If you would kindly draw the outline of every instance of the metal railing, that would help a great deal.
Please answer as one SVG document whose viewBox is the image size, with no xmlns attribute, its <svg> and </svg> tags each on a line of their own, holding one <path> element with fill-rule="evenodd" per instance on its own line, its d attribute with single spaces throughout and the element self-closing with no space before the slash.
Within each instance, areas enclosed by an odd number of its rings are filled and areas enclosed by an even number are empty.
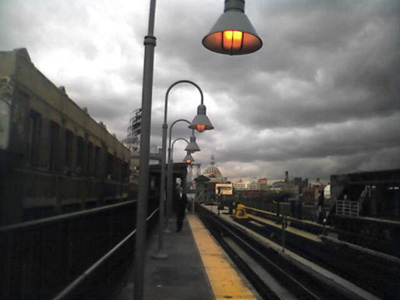
<svg viewBox="0 0 400 300">
<path fill-rule="evenodd" d="M 122 247 L 127 245 L 127 244 L 132 238 L 136 233 L 136 229 L 130 233 L 120 242 L 106 254 L 90 267 L 79 276 L 70 284 L 61 291 L 57 296 L 52 299 L 57 300 L 68 299 L 88 277 L 92 276 L 96 270 L 107 262 L 107 260 L 117 253 Z M 153 219 L 153 218 L 159 210 L 158 207 L 151 215 L 147 217 L 147 222 Z"/>
<path fill-rule="evenodd" d="M 114 270 L 120 268 L 126 268 L 134 254 L 134 245 L 132 236 L 134 236 L 136 209 L 136 201 L 125 202 L 94 209 L 48 218 L 0 228 L 0 299 L 52 299 L 68 286 L 73 283 L 78 284 L 82 290 L 91 288 L 99 278 L 109 278 Z M 114 255 L 118 249 L 118 257 Z M 95 269 L 97 274 L 93 277 Z"/>
</svg>

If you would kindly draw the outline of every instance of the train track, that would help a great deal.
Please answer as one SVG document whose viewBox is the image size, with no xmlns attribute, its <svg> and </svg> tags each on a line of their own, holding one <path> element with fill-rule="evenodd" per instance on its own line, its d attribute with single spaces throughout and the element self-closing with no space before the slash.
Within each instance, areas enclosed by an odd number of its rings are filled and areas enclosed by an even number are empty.
<svg viewBox="0 0 400 300">
<path fill-rule="evenodd" d="M 263 299 L 362 299 L 368 297 L 373 296 L 360 289 L 347 289 L 333 280 L 323 277 L 309 267 L 301 266 L 288 256 L 287 254 L 268 246 L 267 244 L 231 221 L 218 217 L 207 209 L 199 206 L 198 212 L 201 219 L 220 244 L 229 255 L 233 261 L 254 287 Z"/>
<path fill-rule="evenodd" d="M 322 280 L 313 274 L 293 263 L 280 253 L 271 248 L 249 235 L 244 231 L 223 219 L 217 217 L 211 212 L 204 208 L 200 207 L 198 211 L 201 219 L 206 226 L 242 272 L 254 287 L 263 299 L 363 299 L 353 293 L 345 290 L 338 286 L 333 282 L 329 282 Z"/>
<path fill-rule="evenodd" d="M 305 239 L 287 232 L 286 246 L 288 249 L 357 285 L 380 298 L 387 299 L 399 298 L 400 290 L 397 284 L 400 279 L 400 259 L 372 251 L 365 250 L 361 247 L 354 246 L 347 243 L 337 242 L 326 237 L 323 237 L 323 242 L 318 243 L 311 240 Z M 254 231 L 264 236 L 268 236 L 277 243 L 281 243 L 280 233 L 281 229 L 274 228 L 270 226 L 257 226 L 257 221 L 253 220 L 252 222 L 242 222 L 241 224 Z"/>
</svg>

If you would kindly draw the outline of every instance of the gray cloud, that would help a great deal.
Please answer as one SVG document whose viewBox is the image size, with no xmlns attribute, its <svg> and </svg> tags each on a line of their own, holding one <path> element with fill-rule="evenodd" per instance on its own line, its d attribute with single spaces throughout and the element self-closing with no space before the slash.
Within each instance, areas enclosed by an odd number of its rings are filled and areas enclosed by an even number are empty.
<svg viewBox="0 0 400 300">
<path fill-rule="evenodd" d="M 263 48 L 254 54 L 238 57 L 230 57 L 209 52 L 201 44 L 202 39 L 223 11 L 223 1 L 171 1 L 157 2 L 156 29 L 157 44 L 155 55 L 152 125 L 152 144 L 161 145 L 161 125 L 163 121 L 165 92 L 172 83 L 181 79 L 194 80 L 203 90 L 208 114 L 216 130 L 196 135 L 202 151 L 195 154 L 195 159 L 205 167 L 213 153 L 226 177 L 282 177 L 286 169 L 296 176 L 329 178 L 329 174 L 400 167 L 400 111 L 400 67 L 399 48 L 400 2 L 396 0 L 337 1 L 317 0 L 246 1 L 246 12 L 264 43 Z M 121 140 L 125 136 L 130 111 L 140 107 L 143 66 L 143 40 L 147 30 L 148 4 L 119 1 L 40 1 L 16 1 L 0 3 L 0 50 L 9 50 L 19 47 L 27 47 L 35 65 L 57 85 L 64 85 L 72 99 L 82 107 L 86 106 L 93 117 L 106 123 L 110 131 L 116 133 Z M 168 123 L 180 118 L 192 119 L 199 103 L 199 93 L 188 85 L 179 85 L 171 92 L 168 107 Z M 174 127 L 173 137 L 189 137 L 191 133 L 184 123 Z M 177 143 L 174 158 L 180 160 L 185 143 Z"/>
</svg>

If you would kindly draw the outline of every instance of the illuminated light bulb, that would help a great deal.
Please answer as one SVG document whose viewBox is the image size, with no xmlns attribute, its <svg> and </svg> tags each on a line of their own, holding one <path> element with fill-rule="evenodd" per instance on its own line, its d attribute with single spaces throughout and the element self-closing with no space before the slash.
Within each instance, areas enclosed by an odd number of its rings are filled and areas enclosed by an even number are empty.
<svg viewBox="0 0 400 300">
<path fill-rule="evenodd" d="M 205 131 L 206 127 L 206 125 L 202 124 L 200 124 L 196 126 L 196 130 L 199 132 L 201 132 Z"/>
<path fill-rule="evenodd" d="M 242 47 L 243 37 L 243 32 L 239 31 L 234 31 L 230 30 L 228 31 L 224 31 L 223 34 L 223 46 L 226 51 L 240 51 Z"/>
</svg>

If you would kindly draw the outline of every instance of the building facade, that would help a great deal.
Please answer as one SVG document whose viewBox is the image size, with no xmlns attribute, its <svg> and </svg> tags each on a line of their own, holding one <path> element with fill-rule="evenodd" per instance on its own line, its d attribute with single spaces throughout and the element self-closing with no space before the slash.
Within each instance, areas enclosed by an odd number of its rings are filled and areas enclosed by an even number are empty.
<svg viewBox="0 0 400 300">
<path fill-rule="evenodd" d="M 18 49 L 13 51 L 0 52 L 0 183 L 2 192 L 0 197 L 1 225 L 16 223 L 27 220 L 95 206 L 112 201 L 121 201 L 127 198 L 127 185 L 129 178 L 129 170 L 130 152 L 116 137 L 108 132 L 106 127 L 102 122 L 98 123 L 90 116 L 87 109 L 81 108 L 69 98 L 64 87 L 58 88 L 34 66 L 26 49 Z"/>
</svg>

